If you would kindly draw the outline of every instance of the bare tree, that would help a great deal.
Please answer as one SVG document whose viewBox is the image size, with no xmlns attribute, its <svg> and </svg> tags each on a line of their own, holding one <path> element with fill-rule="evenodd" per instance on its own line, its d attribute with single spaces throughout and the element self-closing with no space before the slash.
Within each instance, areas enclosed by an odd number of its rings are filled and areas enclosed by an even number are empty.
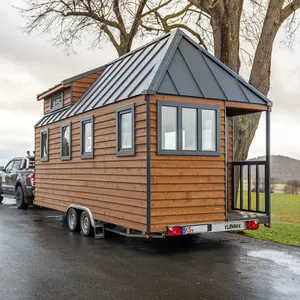
<svg viewBox="0 0 300 300">
<path fill-rule="evenodd" d="M 56 44 L 65 46 L 68 50 L 72 49 L 74 42 L 79 41 L 86 35 L 92 40 L 92 46 L 99 46 L 104 37 L 108 38 L 120 56 L 130 51 L 134 39 L 138 33 L 144 33 L 149 32 L 148 23 L 148 16 L 161 10 L 166 10 L 171 13 L 165 23 L 170 20 L 178 20 L 180 17 L 181 23 L 169 28 L 182 27 L 189 16 L 201 10 L 190 9 L 192 5 L 187 2 L 183 3 L 179 0 L 24 0 L 25 4 L 23 8 L 18 8 L 27 21 L 25 30 L 29 33 L 36 29 L 43 33 L 51 33 Z M 200 42 L 202 37 L 186 25 L 185 29 L 194 35 Z M 164 30 L 160 30 L 155 32 L 158 34 Z"/>
<path fill-rule="evenodd" d="M 300 189 L 300 181 L 298 180 L 289 180 L 285 186 L 284 189 L 284 193 L 287 194 L 298 194 L 298 193 Z"/>
</svg>

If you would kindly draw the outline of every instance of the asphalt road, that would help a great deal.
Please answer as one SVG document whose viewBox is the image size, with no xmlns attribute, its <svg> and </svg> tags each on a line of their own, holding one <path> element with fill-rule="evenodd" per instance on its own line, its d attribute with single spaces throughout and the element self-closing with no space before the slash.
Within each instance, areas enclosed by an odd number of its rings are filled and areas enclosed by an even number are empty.
<svg viewBox="0 0 300 300">
<path fill-rule="evenodd" d="M 83 237 L 78 233 L 70 233 L 65 226 L 62 214 L 51 210 L 35 208 L 24 211 L 17 210 L 11 200 L 5 200 L 0 207 L 0 300 L 87 299 L 120 299 L 141 300 L 154 299 L 191 300 L 252 299 L 300 299 L 300 248 L 279 245 L 272 243 L 260 241 L 236 234 L 225 233 L 219 234 L 206 234 L 199 237 L 178 238 L 159 240 L 132 239 L 114 235 L 98 240 Z"/>
</svg>

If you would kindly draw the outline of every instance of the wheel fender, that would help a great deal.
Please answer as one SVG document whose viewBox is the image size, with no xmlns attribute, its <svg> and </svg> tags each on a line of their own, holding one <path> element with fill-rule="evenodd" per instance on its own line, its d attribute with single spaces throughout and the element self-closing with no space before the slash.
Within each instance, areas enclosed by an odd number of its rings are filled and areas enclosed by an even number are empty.
<svg viewBox="0 0 300 300">
<path fill-rule="evenodd" d="M 67 211 L 68 214 L 69 209 L 72 208 L 79 210 L 86 211 L 88 214 L 90 218 L 92 228 L 93 227 L 95 227 L 95 222 L 92 214 L 90 210 L 86 207 L 78 205 L 69 205 Z"/>
<path fill-rule="evenodd" d="M 16 182 L 15 187 L 15 192 L 18 186 L 21 186 L 22 187 L 24 194 L 26 197 L 26 192 L 24 180 L 23 179 L 19 177 Z"/>
</svg>

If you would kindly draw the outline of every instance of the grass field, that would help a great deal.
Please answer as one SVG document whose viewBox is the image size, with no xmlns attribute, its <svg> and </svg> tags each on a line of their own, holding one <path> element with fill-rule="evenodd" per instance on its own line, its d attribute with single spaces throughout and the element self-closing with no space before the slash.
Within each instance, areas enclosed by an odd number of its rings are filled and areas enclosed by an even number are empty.
<svg viewBox="0 0 300 300">
<path fill-rule="evenodd" d="M 245 231 L 244 233 L 249 236 L 260 239 L 267 240 L 300 247 L 300 195 L 292 195 L 276 194 L 272 194 L 272 198 L 271 207 L 272 207 L 271 214 L 272 220 L 271 218 L 272 227 L 271 229 L 261 226 L 259 230 L 255 231 Z M 252 193 L 252 206 L 255 207 L 255 193 Z M 247 195 L 245 193 L 244 199 L 247 199 Z"/>
</svg>

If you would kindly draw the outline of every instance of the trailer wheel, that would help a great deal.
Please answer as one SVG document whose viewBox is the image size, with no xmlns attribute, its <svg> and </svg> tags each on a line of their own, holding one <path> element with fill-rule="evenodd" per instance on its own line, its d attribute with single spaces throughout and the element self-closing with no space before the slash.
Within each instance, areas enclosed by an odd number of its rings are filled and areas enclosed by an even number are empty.
<svg viewBox="0 0 300 300">
<path fill-rule="evenodd" d="M 67 221 L 68 229 L 72 232 L 78 231 L 79 229 L 79 224 L 80 220 L 79 216 L 79 212 L 73 208 L 70 208 L 67 213 Z"/>
<path fill-rule="evenodd" d="M 81 213 L 80 222 L 81 234 L 86 237 L 91 235 L 92 230 L 91 221 L 89 215 L 86 211 L 84 211 Z"/>
<path fill-rule="evenodd" d="M 18 186 L 16 190 L 16 205 L 18 209 L 26 209 L 28 208 L 28 204 L 25 203 L 25 199 L 23 190 L 21 186 Z"/>
</svg>

